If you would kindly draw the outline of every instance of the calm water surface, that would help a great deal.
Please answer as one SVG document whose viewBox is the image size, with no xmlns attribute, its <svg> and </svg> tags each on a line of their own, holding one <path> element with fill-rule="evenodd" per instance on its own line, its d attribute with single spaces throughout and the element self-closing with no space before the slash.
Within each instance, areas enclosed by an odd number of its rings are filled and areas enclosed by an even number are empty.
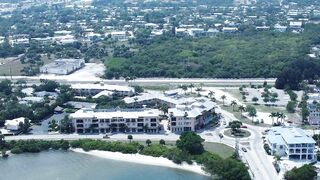
<svg viewBox="0 0 320 180">
<path fill-rule="evenodd" d="M 0 179 L 3 180 L 128 180 L 187 180 L 208 180 L 210 178 L 189 172 L 175 169 L 155 166 L 151 166 L 110 160 L 96 157 L 88 155 L 71 152 L 53 151 L 48 152 L 43 152 L 35 154 L 29 154 L 13 155 L 6 159 L 0 159 Z"/>
</svg>

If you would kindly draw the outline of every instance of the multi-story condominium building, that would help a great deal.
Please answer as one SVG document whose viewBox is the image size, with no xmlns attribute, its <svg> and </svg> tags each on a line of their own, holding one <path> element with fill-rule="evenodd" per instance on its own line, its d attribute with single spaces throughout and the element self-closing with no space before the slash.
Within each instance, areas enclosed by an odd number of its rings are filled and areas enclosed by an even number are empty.
<svg viewBox="0 0 320 180">
<path fill-rule="evenodd" d="M 308 110 L 309 112 L 308 121 L 310 125 L 319 125 L 320 123 L 320 109 L 318 104 L 320 101 L 320 94 L 318 93 L 309 93 L 308 96 L 309 98 L 307 102 L 308 102 Z M 316 88 L 313 90 L 317 90 Z"/>
<path fill-rule="evenodd" d="M 157 104 L 159 105 L 166 104 L 169 108 L 173 108 L 179 105 L 191 104 L 197 101 L 197 99 L 205 99 L 210 100 L 206 98 L 200 98 L 186 97 L 181 94 L 185 94 L 179 90 L 172 90 L 164 93 L 157 92 L 147 93 L 143 93 L 138 96 L 124 98 L 125 103 L 129 104 L 130 105 L 140 105 L 138 106 L 146 105 L 148 106 Z"/>
<path fill-rule="evenodd" d="M 210 123 L 213 120 L 215 111 L 215 103 L 214 103 L 206 98 L 197 98 L 196 101 L 188 104 L 183 105 L 179 105 L 174 108 L 169 108 L 168 113 L 169 111 L 169 122 L 168 127 L 170 128 L 171 132 L 195 131 L 204 127 Z"/>
<path fill-rule="evenodd" d="M 291 160 L 314 161 L 316 161 L 316 157 L 315 146 L 316 142 L 312 138 L 305 134 L 305 133 L 302 129 L 293 127 L 272 127 L 268 132 L 266 136 L 266 138 L 267 142 L 271 149 L 271 154 L 274 155 L 278 155 L 284 157 L 286 157 Z"/>
<path fill-rule="evenodd" d="M 317 105 L 317 104 L 312 103 L 308 103 L 308 110 L 309 112 L 308 121 L 310 125 L 319 125 L 320 123 L 320 110 L 318 106 Z"/>
<path fill-rule="evenodd" d="M 75 92 L 76 94 L 81 96 L 88 95 L 96 95 L 102 91 L 113 92 L 113 94 L 116 94 L 122 96 L 130 96 L 134 94 L 135 93 L 134 88 L 126 86 L 113 85 L 103 84 L 72 84 L 71 87 Z"/>
<path fill-rule="evenodd" d="M 70 115 L 75 129 L 76 133 L 98 133 L 121 132 L 129 132 L 133 133 L 137 132 L 144 133 L 142 132 L 151 133 L 156 133 L 160 131 L 159 119 L 161 112 L 156 109 L 149 109 L 143 108 L 145 109 L 103 109 L 105 110 L 97 109 L 81 109 Z"/>
<path fill-rule="evenodd" d="M 168 109 L 169 117 L 168 127 L 172 132 L 195 131 L 204 127 L 210 123 L 213 120 L 215 111 L 216 104 L 209 99 L 204 97 L 195 98 L 191 97 L 184 97 L 178 92 L 173 91 L 169 91 L 165 93 L 144 93 L 140 96 L 130 97 L 125 98 L 124 101 L 128 104 L 135 104 L 135 106 L 140 105 L 158 105 L 165 104 L 170 108 Z"/>
</svg>

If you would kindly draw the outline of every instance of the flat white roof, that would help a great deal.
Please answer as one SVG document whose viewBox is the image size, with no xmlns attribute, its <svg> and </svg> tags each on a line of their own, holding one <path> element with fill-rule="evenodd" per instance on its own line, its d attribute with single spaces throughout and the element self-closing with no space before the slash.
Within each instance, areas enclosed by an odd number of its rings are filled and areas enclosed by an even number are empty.
<svg viewBox="0 0 320 180">
<path fill-rule="evenodd" d="M 152 118 L 152 117 L 156 118 L 157 117 L 162 113 L 160 110 L 156 109 L 120 109 L 96 110 L 91 110 L 81 109 L 70 115 L 72 118 L 77 119 L 77 118 L 82 119 L 86 118 L 90 119 L 92 118 L 103 119 L 122 118 L 126 119 L 127 118 L 131 118 L 148 117 Z"/>
<path fill-rule="evenodd" d="M 18 118 L 10 120 L 5 120 L 5 126 L 18 126 L 20 122 L 24 123 L 25 119 L 24 117 L 19 117 L 21 118 Z"/>
<path fill-rule="evenodd" d="M 313 138 L 308 136 L 302 129 L 294 127 L 272 127 L 269 131 L 267 135 L 267 137 L 271 143 L 274 143 L 281 144 L 284 142 L 288 144 L 295 144 L 312 143 L 316 143 L 313 139 Z"/>
<path fill-rule="evenodd" d="M 72 84 L 71 87 L 73 89 L 91 89 L 104 90 L 115 91 L 130 92 L 134 92 L 134 88 L 126 86 L 113 85 L 101 84 L 82 84 L 78 83 L 80 84 Z"/>
</svg>

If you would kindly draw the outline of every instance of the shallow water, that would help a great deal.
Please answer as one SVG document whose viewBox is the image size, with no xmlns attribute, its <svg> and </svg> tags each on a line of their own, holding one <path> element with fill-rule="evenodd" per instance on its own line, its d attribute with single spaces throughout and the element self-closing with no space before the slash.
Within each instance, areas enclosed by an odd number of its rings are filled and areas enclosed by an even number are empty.
<svg viewBox="0 0 320 180">
<path fill-rule="evenodd" d="M 93 156 L 73 152 L 51 151 L 32 154 L 13 155 L 6 159 L 0 159 L 0 179 L 3 180 L 128 180 L 126 179 L 134 180 L 180 180 L 208 180 L 208 177 L 196 174 L 191 172 L 169 168 L 131 163 L 105 159 Z"/>
</svg>

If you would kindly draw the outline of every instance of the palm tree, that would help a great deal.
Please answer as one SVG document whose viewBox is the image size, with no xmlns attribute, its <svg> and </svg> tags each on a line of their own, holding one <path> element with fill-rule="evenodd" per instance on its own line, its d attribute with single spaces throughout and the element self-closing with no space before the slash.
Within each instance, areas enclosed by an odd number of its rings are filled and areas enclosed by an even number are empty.
<svg viewBox="0 0 320 180">
<path fill-rule="evenodd" d="M 136 97 L 134 97 L 134 108 L 136 108 L 138 98 Z"/>
<path fill-rule="evenodd" d="M 210 98 L 211 100 L 212 98 L 213 97 L 215 93 L 214 92 L 210 90 L 208 94 Z"/>
<path fill-rule="evenodd" d="M 286 115 L 284 113 L 280 113 L 279 116 L 280 120 L 281 118 L 281 123 L 283 123 L 285 118 L 286 118 Z"/>
<path fill-rule="evenodd" d="M 131 78 L 132 82 L 133 80 L 133 85 L 135 85 L 135 81 L 137 78 L 138 77 L 134 76 L 132 77 Z"/>
<path fill-rule="evenodd" d="M 189 87 L 191 90 L 191 95 L 192 93 L 192 89 L 195 87 L 193 83 L 192 82 L 189 86 Z"/>
<path fill-rule="evenodd" d="M 256 109 L 254 109 L 256 108 L 252 106 L 248 106 L 246 109 L 246 110 L 248 113 L 249 117 L 252 117 L 252 123 L 254 121 L 254 117 L 256 117 L 257 113 Z"/>
<path fill-rule="evenodd" d="M 146 143 L 149 147 L 151 143 L 152 143 L 150 139 L 148 139 L 147 138 Z"/>
<path fill-rule="evenodd" d="M 272 125 L 274 125 L 274 117 L 277 117 L 277 113 L 275 112 L 271 112 L 269 116 L 270 118 L 271 116 L 272 121 Z"/>
<path fill-rule="evenodd" d="M 126 131 L 128 128 L 129 127 L 125 124 L 121 123 L 120 125 L 119 123 L 119 130 L 122 132 L 126 132 Z"/>
<path fill-rule="evenodd" d="M 159 143 L 161 146 L 165 145 L 165 140 L 161 139 L 159 142 Z"/>
<path fill-rule="evenodd" d="M 238 108 L 238 110 L 242 113 L 244 110 L 245 112 L 245 107 L 242 105 L 241 104 Z"/>
<path fill-rule="evenodd" d="M 196 90 L 198 94 L 199 97 L 200 95 L 200 91 L 202 90 L 201 87 L 197 87 L 199 88 L 196 88 Z"/>
<path fill-rule="evenodd" d="M 234 100 L 233 99 L 230 105 L 233 107 L 233 112 L 234 110 L 235 105 L 237 105 L 237 102 Z"/>
<path fill-rule="evenodd" d="M 201 90 L 203 88 L 204 84 L 205 83 L 200 83 Z"/>
<path fill-rule="evenodd" d="M 129 140 L 130 144 L 133 138 L 133 136 L 132 135 L 128 135 L 127 138 Z"/>
<path fill-rule="evenodd" d="M 131 78 L 128 76 L 124 78 L 126 79 L 125 80 L 129 85 L 130 87 L 130 82 Z"/>
<path fill-rule="evenodd" d="M 162 106 L 161 104 L 160 110 L 163 111 L 163 112 L 165 116 L 168 112 L 168 108 L 169 109 L 168 105 L 164 104 Z"/>
<path fill-rule="evenodd" d="M 226 99 L 227 98 L 226 95 L 222 95 L 221 98 L 223 102 L 223 105 L 225 105 L 225 102 L 224 102 Z"/>
<path fill-rule="evenodd" d="M 186 92 L 188 88 L 189 87 L 185 85 L 181 85 L 180 87 L 185 93 L 186 95 Z"/>
<path fill-rule="evenodd" d="M 276 112 L 275 117 L 277 117 L 277 121 L 276 119 L 278 125 L 279 122 L 278 121 L 281 116 L 281 113 L 280 112 Z"/>
<path fill-rule="evenodd" d="M 148 129 L 148 124 L 146 124 L 143 126 L 143 130 L 145 134 L 149 128 Z"/>
</svg>

